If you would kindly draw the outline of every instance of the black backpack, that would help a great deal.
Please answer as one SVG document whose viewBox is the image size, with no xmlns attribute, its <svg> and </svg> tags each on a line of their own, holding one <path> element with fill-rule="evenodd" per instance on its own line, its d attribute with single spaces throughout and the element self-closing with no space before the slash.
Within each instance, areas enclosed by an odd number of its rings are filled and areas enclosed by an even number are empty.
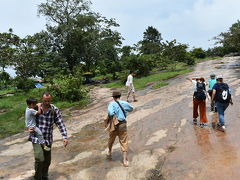
<svg viewBox="0 0 240 180">
<path fill-rule="evenodd" d="M 206 91 L 205 84 L 200 82 L 197 82 L 196 87 L 196 91 L 194 93 L 194 98 L 198 100 L 205 100 L 206 98 Z"/>
<path fill-rule="evenodd" d="M 230 93 L 229 86 L 225 83 L 221 83 L 219 84 L 218 85 L 219 89 L 217 89 L 216 93 L 216 97 L 217 97 L 216 101 L 223 103 L 229 103 L 231 99 L 231 95 Z"/>
</svg>

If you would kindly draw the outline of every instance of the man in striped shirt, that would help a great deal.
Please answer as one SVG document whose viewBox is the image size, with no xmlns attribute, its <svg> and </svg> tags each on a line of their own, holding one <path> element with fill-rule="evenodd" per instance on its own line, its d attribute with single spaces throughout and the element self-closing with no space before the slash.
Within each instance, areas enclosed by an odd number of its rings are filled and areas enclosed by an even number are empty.
<svg viewBox="0 0 240 180">
<path fill-rule="evenodd" d="M 66 128 L 62 120 L 61 114 L 59 109 L 55 106 L 51 104 L 52 98 L 51 94 L 48 92 L 44 92 L 42 98 L 42 102 L 40 106 L 41 110 L 41 113 L 37 119 L 37 126 L 41 131 L 43 135 L 43 137 L 47 146 L 51 147 L 53 140 L 53 125 L 56 124 L 62 136 L 64 145 L 66 147 L 68 143 L 68 140 Z M 34 153 L 35 159 L 35 174 L 34 179 L 37 180 L 48 180 L 48 170 L 51 163 L 51 151 L 45 151 L 42 147 L 40 143 L 38 138 L 33 134 L 35 133 L 31 133 L 29 140 L 32 142 L 33 146 Z M 32 128 L 28 131 L 33 132 Z"/>
</svg>

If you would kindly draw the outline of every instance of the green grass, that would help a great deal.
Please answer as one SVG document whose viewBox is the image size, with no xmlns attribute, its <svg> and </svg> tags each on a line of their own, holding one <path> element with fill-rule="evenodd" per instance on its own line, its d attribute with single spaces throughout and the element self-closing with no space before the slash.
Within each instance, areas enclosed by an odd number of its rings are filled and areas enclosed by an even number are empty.
<svg viewBox="0 0 240 180">
<path fill-rule="evenodd" d="M 152 89 L 157 89 L 164 86 L 167 86 L 169 84 L 166 82 L 161 82 L 154 84 L 152 87 Z"/>
<path fill-rule="evenodd" d="M 1 113 L 0 114 L 0 138 L 2 138 L 21 132 L 25 130 L 25 120 L 24 116 L 25 110 L 27 106 L 25 102 L 28 97 L 34 97 L 38 99 L 39 101 L 39 98 L 44 90 L 45 89 L 34 89 L 27 93 L 17 93 L 13 96 L 4 97 L 0 98 L 0 110 L 7 110 L 7 112 Z M 82 107 L 89 103 L 89 98 L 85 98 L 80 101 L 72 103 L 68 102 L 53 102 L 54 105 L 61 109 L 70 107 L 75 106 Z"/>
<path fill-rule="evenodd" d="M 166 85 L 166 82 L 161 82 L 167 80 L 181 74 L 184 74 L 190 72 L 190 70 L 186 69 L 182 69 L 184 70 L 174 70 L 170 71 L 162 72 L 155 73 L 145 77 L 139 78 L 135 78 L 134 81 L 134 85 L 135 89 L 140 90 L 145 88 L 148 86 L 148 82 L 149 83 L 155 82 L 160 85 L 155 85 L 154 89 L 155 88 L 158 88 L 164 85 Z M 116 81 L 114 82 L 113 82 L 103 85 L 102 86 L 110 88 L 123 88 L 126 86 L 120 82 L 122 81 Z"/>
<path fill-rule="evenodd" d="M 6 89 L 0 90 L 0 96 L 3 95 L 11 93 L 14 93 L 16 91 L 12 88 L 8 88 Z"/>
<path fill-rule="evenodd" d="M 207 57 L 203 59 L 195 59 L 196 64 L 197 63 L 210 60 L 222 59 L 224 57 L 215 56 L 217 57 Z"/>
</svg>

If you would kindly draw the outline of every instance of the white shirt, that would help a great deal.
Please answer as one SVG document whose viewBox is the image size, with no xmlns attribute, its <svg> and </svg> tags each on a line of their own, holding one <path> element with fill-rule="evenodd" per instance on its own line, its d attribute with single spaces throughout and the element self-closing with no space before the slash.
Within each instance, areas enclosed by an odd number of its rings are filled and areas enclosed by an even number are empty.
<svg viewBox="0 0 240 180">
<path fill-rule="evenodd" d="M 126 86 L 134 85 L 133 84 L 133 77 L 130 73 L 130 76 L 129 74 L 126 82 Z"/>
</svg>

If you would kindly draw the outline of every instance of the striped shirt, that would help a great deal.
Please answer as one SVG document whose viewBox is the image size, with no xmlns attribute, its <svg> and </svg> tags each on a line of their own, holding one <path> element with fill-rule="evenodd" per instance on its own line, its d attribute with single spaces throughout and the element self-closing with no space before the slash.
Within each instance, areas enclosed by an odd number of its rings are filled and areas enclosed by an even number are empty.
<svg viewBox="0 0 240 180">
<path fill-rule="evenodd" d="M 36 120 L 36 125 L 41 131 L 43 135 L 46 145 L 51 145 L 53 141 L 53 127 L 55 123 L 57 127 L 58 127 L 63 139 L 67 139 L 67 133 L 66 128 L 62 120 L 62 117 L 59 109 L 53 105 L 51 103 L 51 106 L 48 111 L 39 115 Z M 38 139 L 34 134 L 35 133 L 30 133 L 30 137 L 29 140 L 33 143 L 41 144 L 40 143 Z M 42 105 L 41 108 L 41 112 L 43 112 L 42 109 Z"/>
</svg>

